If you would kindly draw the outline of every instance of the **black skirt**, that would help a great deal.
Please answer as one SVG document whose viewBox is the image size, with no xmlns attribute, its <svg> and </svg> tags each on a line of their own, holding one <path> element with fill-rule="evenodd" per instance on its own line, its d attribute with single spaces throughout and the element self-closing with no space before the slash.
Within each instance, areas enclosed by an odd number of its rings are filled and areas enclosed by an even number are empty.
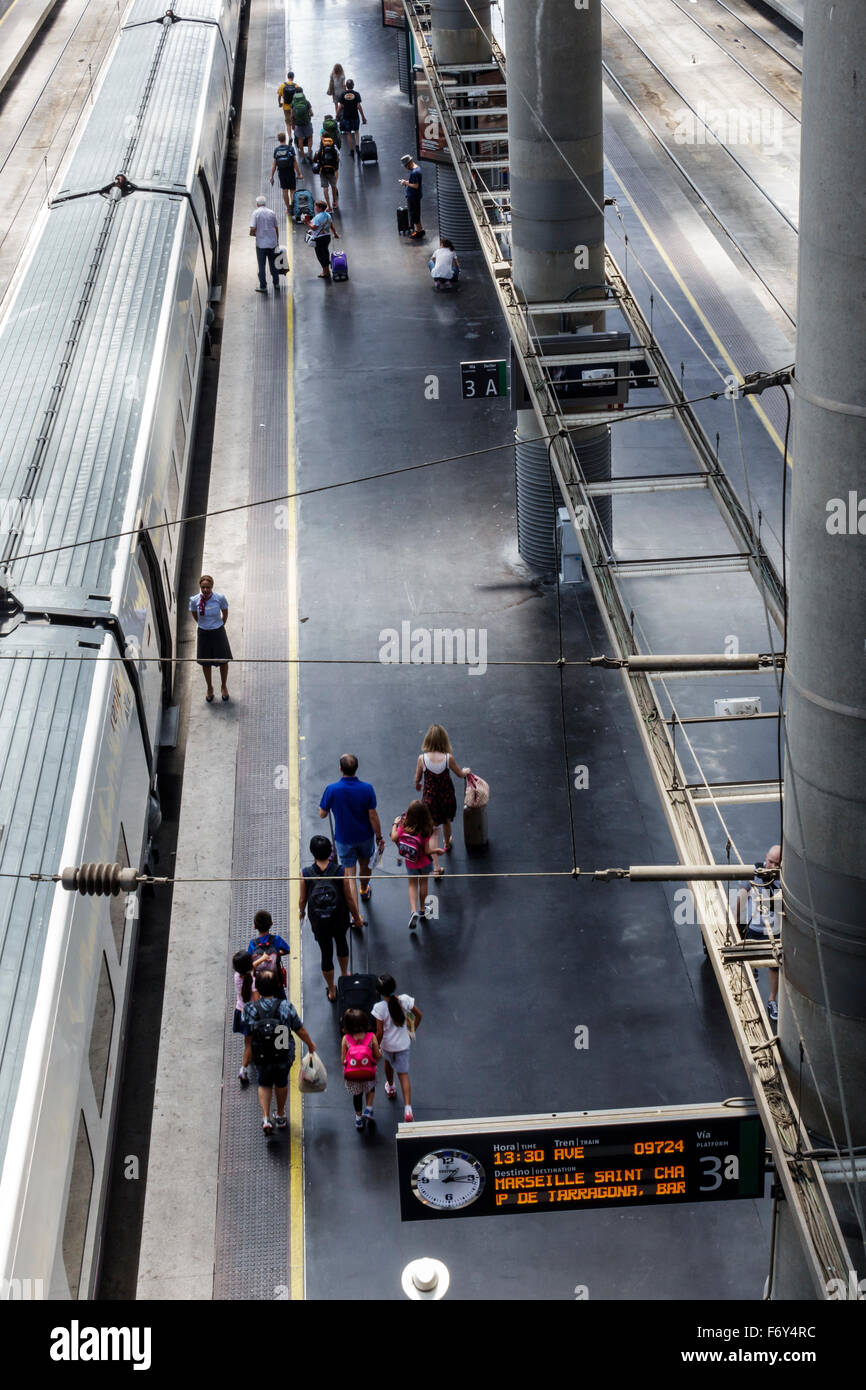
<svg viewBox="0 0 866 1390">
<path fill-rule="evenodd" d="M 199 664 L 218 665 L 223 664 L 232 660 L 232 653 L 224 626 L 214 629 L 209 629 L 198 628 L 197 637 L 197 653 L 196 658 Z"/>
</svg>

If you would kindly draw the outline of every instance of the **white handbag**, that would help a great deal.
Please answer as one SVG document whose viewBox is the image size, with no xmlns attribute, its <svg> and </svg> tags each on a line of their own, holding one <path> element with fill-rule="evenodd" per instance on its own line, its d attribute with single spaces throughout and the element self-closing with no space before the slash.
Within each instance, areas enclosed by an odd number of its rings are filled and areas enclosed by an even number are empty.
<svg viewBox="0 0 866 1390">
<path fill-rule="evenodd" d="M 324 1092 L 327 1087 L 327 1073 L 325 1065 L 317 1051 L 313 1053 L 307 1052 L 302 1059 L 298 1071 L 298 1088 L 301 1093 L 311 1093 Z"/>
</svg>

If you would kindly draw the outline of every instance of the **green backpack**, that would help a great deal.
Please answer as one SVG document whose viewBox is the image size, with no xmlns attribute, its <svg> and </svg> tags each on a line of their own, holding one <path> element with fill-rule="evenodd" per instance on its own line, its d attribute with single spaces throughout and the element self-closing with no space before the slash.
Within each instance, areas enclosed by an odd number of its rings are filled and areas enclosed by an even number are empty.
<svg viewBox="0 0 866 1390">
<path fill-rule="evenodd" d="M 341 139 L 338 125 L 334 117 L 330 116 L 326 116 L 323 121 L 321 134 L 333 140 L 338 150 L 341 148 Z"/>
<path fill-rule="evenodd" d="M 299 125 L 304 126 L 308 125 L 310 121 L 311 111 L 311 107 L 304 94 L 299 91 L 294 96 L 292 100 L 292 113 L 294 122 Z"/>
</svg>

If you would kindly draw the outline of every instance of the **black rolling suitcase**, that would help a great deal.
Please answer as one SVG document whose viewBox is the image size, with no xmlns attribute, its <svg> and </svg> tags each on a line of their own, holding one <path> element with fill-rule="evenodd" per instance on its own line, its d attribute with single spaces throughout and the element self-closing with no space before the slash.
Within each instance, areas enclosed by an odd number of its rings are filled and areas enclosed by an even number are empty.
<svg viewBox="0 0 866 1390">
<path fill-rule="evenodd" d="M 397 226 L 399 235 L 408 235 L 410 231 L 410 225 L 408 208 L 405 206 L 397 208 Z"/>
<path fill-rule="evenodd" d="M 378 155 L 376 142 L 371 136 L 367 135 L 361 137 L 359 145 L 359 156 L 362 164 L 371 163 L 378 163 Z"/>
<path fill-rule="evenodd" d="M 345 976 L 339 976 L 336 983 L 337 999 L 337 1012 L 342 1032 L 342 1019 L 347 1009 L 360 1009 L 369 1017 L 371 1030 L 375 1031 L 375 1023 L 372 1017 L 372 1008 L 378 1000 L 376 985 L 377 976 L 370 974 L 351 973 Z"/>
</svg>

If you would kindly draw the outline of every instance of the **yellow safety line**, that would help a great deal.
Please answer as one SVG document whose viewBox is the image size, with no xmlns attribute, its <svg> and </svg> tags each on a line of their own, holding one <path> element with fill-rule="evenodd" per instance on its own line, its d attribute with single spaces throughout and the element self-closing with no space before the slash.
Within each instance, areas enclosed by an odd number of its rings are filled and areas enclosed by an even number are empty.
<svg viewBox="0 0 866 1390">
<path fill-rule="evenodd" d="M 288 852 L 289 870 L 294 877 L 300 874 L 298 695 L 298 608 L 296 550 L 297 528 L 295 490 L 294 392 L 293 387 L 293 300 L 291 267 L 285 281 L 287 353 L 286 407 L 287 413 L 288 535 L 288 617 L 289 651 L 288 748 L 289 838 Z M 292 1300 L 304 1300 L 303 1110 L 301 1093 L 291 1084 L 289 1097 L 290 1189 L 290 1296 Z M 294 893 L 290 884 L 288 911 L 290 956 L 289 961 L 289 996 L 303 1019 L 302 997 L 301 934 Z M 286 248 L 293 263 L 292 224 L 287 215 Z"/>
<path fill-rule="evenodd" d="M 605 156 L 605 162 L 610 168 L 630 202 L 634 211 L 664 262 L 706 330 L 721 356 L 741 383 L 745 375 L 736 365 L 689 289 L 676 269 L 650 227 L 646 218 L 642 213 L 634 197 L 609 159 Z M 780 453 L 784 455 L 784 444 L 778 433 L 769 420 L 763 408 L 755 396 L 748 396 L 747 399 Z M 789 448 L 788 457 L 788 465 L 793 467 L 793 458 Z"/>
</svg>

